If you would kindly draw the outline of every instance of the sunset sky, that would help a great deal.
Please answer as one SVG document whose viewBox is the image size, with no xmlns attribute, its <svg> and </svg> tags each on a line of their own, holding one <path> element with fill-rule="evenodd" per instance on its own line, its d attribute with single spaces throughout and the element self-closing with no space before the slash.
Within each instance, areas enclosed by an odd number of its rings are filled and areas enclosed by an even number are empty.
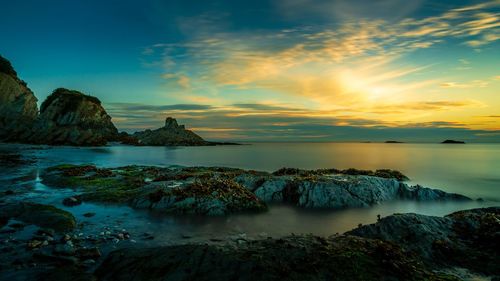
<svg viewBox="0 0 500 281">
<path fill-rule="evenodd" d="M 500 142 L 500 1 L 349 0 L 199 1 L 94 1 L 19 1 L 2 2 L 0 53 L 11 61 L 22 79 L 26 81 L 41 102 L 55 88 L 65 86 L 100 98 L 119 129 L 128 131 L 161 127 L 165 116 L 172 116 L 205 138 L 213 140 L 286 141 L 376 141 L 391 140 L 431 142 L 452 138 L 470 141 Z"/>
</svg>

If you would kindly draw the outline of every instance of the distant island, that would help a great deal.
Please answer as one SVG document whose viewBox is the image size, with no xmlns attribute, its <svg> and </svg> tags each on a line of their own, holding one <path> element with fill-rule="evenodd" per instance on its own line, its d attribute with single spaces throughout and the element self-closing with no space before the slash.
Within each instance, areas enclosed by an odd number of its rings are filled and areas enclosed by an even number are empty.
<svg viewBox="0 0 500 281">
<path fill-rule="evenodd" d="M 386 143 L 403 143 L 405 142 L 390 140 L 386 141 L 384 142 Z"/>
<path fill-rule="evenodd" d="M 9 61 L 0 55 L 0 141 L 35 144 L 83 146 L 100 146 L 105 145 L 109 142 L 119 142 L 123 144 L 141 146 L 198 146 L 233 145 L 237 143 L 207 141 L 193 132 L 186 129 L 184 125 L 178 125 L 174 118 L 166 117 L 165 126 L 155 130 L 147 130 L 130 134 L 122 131 L 120 134 L 98 98 L 73 90 L 59 88 L 53 91 L 41 105 L 38 111 L 37 99 L 32 91 L 28 88 L 27 83 L 20 79 Z"/>
<path fill-rule="evenodd" d="M 452 140 L 448 139 L 449 140 L 446 140 L 440 143 L 445 144 L 465 144 L 465 142 L 461 141 Z"/>
</svg>

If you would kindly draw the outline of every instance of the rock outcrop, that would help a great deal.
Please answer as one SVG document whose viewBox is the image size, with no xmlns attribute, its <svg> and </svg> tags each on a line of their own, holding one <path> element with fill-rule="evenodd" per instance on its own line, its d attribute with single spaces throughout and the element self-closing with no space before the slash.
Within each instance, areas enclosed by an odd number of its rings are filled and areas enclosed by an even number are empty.
<svg viewBox="0 0 500 281">
<path fill-rule="evenodd" d="M 32 91 L 28 88 L 26 83 L 18 78 L 16 72 L 8 60 L 0 56 L 0 141 L 56 145 L 70 145 L 83 146 L 104 145 L 109 141 L 117 139 L 118 131 L 111 121 L 111 117 L 106 112 L 97 98 L 75 91 L 61 88 L 57 89 L 42 103 L 39 114 L 37 106 L 37 100 Z"/>
<path fill-rule="evenodd" d="M 196 134 L 189 130 L 186 130 L 184 125 L 178 125 L 177 121 L 173 118 L 167 117 L 165 121 L 165 126 L 161 128 L 154 130 L 147 130 L 140 132 L 135 132 L 132 136 L 137 139 L 140 145 L 153 146 L 199 146 L 210 145 L 210 142 L 205 141 L 205 140 Z"/>
<path fill-rule="evenodd" d="M 419 186 L 409 186 L 393 177 L 405 177 L 401 173 L 394 171 L 380 170 L 379 175 L 388 178 L 362 175 L 353 175 L 354 169 L 344 170 L 352 174 L 341 174 L 339 170 L 324 170 L 302 171 L 298 174 L 284 174 L 283 169 L 272 174 L 263 172 L 217 167 L 192 167 L 182 168 L 178 167 L 168 168 L 131 166 L 109 169 L 100 169 L 94 166 L 63 165 L 50 168 L 40 176 L 46 185 L 56 187 L 74 187 L 83 189 L 84 193 L 80 196 L 83 201 L 117 202 L 126 203 L 135 208 L 145 208 L 177 213 L 191 213 L 207 215 L 222 215 L 242 211 L 258 211 L 266 209 L 264 202 L 287 202 L 303 208 L 324 208 L 335 209 L 355 207 L 365 207 L 387 201 L 399 199 L 421 201 L 444 200 L 471 200 L 464 196 Z M 359 171 L 363 173 L 377 174 L 377 172 Z M 288 169 L 287 173 L 291 171 L 297 169 Z"/>
<path fill-rule="evenodd" d="M 449 140 L 446 140 L 440 143 L 445 144 L 465 144 L 465 142 L 463 141 L 452 140 L 448 139 Z"/>
<path fill-rule="evenodd" d="M 33 129 L 34 135 L 29 141 L 33 143 L 57 145 L 73 145 L 82 146 L 105 145 L 107 141 L 115 139 L 118 134 L 118 131 L 111 121 L 111 117 L 106 112 L 97 98 L 76 91 L 60 88 L 55 90 L 41 105 L 40 115 L 35 124 Z"/>
<path fill-rule="evenodd" d="M 278 239 L 268 239 L 232 244 L 213 245 L 201 244 L 192 244 L 151 248 L 135 248 L 123 249 L 110 253 L 94 274 L 101 280 L 128 280 L 131 275 L 135 281 L 149 280 L 286 280 L 454 280 L 445 275 L 433 273 L 412 256 L 405 255 L 399 247 L 380 241 L 349 236 L 334 236 L 327 238 L 312 236 L 290 236 Z"/>
<path fill-rule="evenodd" d="M 8 60 L 0 56 L 0 140 L 9 141 L 16 141 L 29 135 L 32 125 L 38 114 L 37 100 L 32 91 L 28 88 L 26 83 L 20 79 Z"/>
<path fill-rule="evenodd" d="M 191 244 L 150 248 L 127 248 L 110 253 L 95 272 L 99 280 L 121 280 L 131 276 L 136 280 L 254 280 L 256 275 L 261 280 L 460 280 L 464 273 L 456 267 L 468 269 L 472 274 L 479 274 L 486 280 L 497 280 L 500 274 L 499 238 L 500 232 L 500 207 L 461 211 L 444 217 L 433 217 L 411 214 L 401 214 L 384 218 L 376 224 L 361 227 L 343 235 L 334 235 L 327 238 L 312 236 L 290 236 L 277 239 L 251 240 L 244 240 L 236 244 Z"/>
<path fill-rule="evenodd" d="M 461 211 L 442 217 L 438 217 L 415 214 L 397 214 L 383 218 L 377 223 L 360 227 L 346 234 L 392 242 L 399 245 L 408 252 L 417 254 L 427 263 L 435 267 L 460 267 L 488 275 L 500 275 L 500 226 L 500 207 L 485 208 Z"/>
</svg>

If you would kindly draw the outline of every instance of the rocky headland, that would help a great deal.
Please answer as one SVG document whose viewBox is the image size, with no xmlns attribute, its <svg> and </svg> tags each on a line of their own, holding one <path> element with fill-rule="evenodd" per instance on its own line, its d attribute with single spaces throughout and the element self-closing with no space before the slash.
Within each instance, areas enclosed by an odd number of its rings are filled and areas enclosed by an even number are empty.
<svg viewBox="0 0 500 281">
<path fill-rule="evenodd" d="M 226 143 L 210 142 L 205 140 L 193 132 L 185 129 L 184 125 L 178 125 L 176 120 L 170 117 L 166 118 L 164 127 L 154 130 L 147 130 L 130 134 L 125 132 L 119 133 L 103 106 L 98 98 L 73 90 L 58 87 L 42 104 L 39 111 L 37 105 L 37 99 L 25 82 L 19 79 L 16 72 L 8 60 L 0 56 L 0 141 L 36 144 L 84 146 L 100 146 L 105 145 L 109 142 L 118 142 L 129 145 L 162 146 L 196 146 L 219 145 L 230 145 L 235 143 Z"/>
<path fill-rule="evenodd" d="M 406 177 L 399 172 L 391 170 L 366 171 L 353 169 L 341 170 L 332 169 L 316 170 L 302 170 L 285 168 L 272 173 L 220 167 L 176 167 L 166 168 L 142 166 L 129 166 L 117 168 L 100 168 L 90 165 L 79 166 L 71 165 L 59 165 L 48 169 L 41 174 L 42 183 L 52 187 L 71 187 L 82 191 L 76 199 L 86 201 L 125 203 L 135 208 L 154 209 L 172 213 L 190 213 L 208 215 L 221 215 L 244 211 L 262 211 L 266 209 L 266 203 L 283 202 L 306 208 L 337 209 L 355 207 L 366 207 L 386 201 L 401 199 L 421 201 L 444 200 L 471 200 L 464 196 L 419 186 L 410 186 L 403 182 Z"/>
<path fill-rule="evenodd" d="M 15 141 L 19 139 L 23 139 L 29 135 L 31 127 L 38 115 L 37 99 L 33 93 L 28 87 L 27 84 L 18 77 L 16 72 L 8 60 L 0 56 L 0 140 Z"/>
<path fill-rule="evenodd" d="M 40 110 L 40 114 L 33 127 L 33 135 L 30 139 L 32 143 L 59 145 L 74 145 L 78 146 L 89 145 L 94 146 L 105 145 L 108 141 L 116 138 L 118 131 L 112 122 L 110 117 L 103 108 L 99 99 L 73 90 L 58 88 L 42 103 Z"/>
</svg>

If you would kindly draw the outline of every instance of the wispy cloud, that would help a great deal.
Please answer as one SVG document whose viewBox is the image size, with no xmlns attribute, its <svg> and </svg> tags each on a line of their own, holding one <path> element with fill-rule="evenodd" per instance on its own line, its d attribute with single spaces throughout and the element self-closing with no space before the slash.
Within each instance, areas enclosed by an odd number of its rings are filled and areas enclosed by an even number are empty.
<svg viewBox="0 0 500 281">
<path fill-rule="evenodd" d="M 407 141 L 441 141 L 442 135 L 468 140 L 485 141 L 500 141 L 495 135 L 484 136 L 489 133 L 498 133 L 498 131 L 472 130 L 467 128 L 467 124 L 449 121 L 415 122 L 396 123 L 353 116 L 346 116 L 333 112 L 320 112 L 284 106 L 273 106 L 261 104 L 236 104 L 218 107 L 194 105 L 156 106 L 133 104 L 113 104 L 109 109 L 111 116 L 121 116 L 118 120 L 114 120 L 118 127 L 122 130 L 132 131 L 161 126 L 166 116 L 175 116 L 181 124 L 186 124 L 188 128 L 208 139 L 217 140 L 260 141 L 270 140 L 277 141 L 295 141 L 299 140 L 320 141 L 361 141 L 365 140 L 382 141 L 389 139 L 397 139 Z M 437 103 L 426 106 L 464 106 L 461 104 L 447 104 Z M 418 106 L 415 110 L 424 110 Z"/>
<path fill-rule="evenodd" d="M 434 48 L 455 40 L 459 46 L 477 48 L 485 47 L 499 39 L 500 21 L 496 8 L 500 6 L 500 1 L 495 0 L 479 4 L 448 10 L 437 15 L 424 18 L 397 17 L 384 20 L 360 16 L 355 22 L 348 18 L 330 25 L 314 26 L 301 26 L 280 30 L 252 32 L 224 32 L 224 16 L 203 15 L 195 20 L 201 23 L 192 25 L 203 29 L 207 21 L 216 22 L 216 28 L 195 31 L 190 39 L 182 43 L 161 43 L 145 48 L 147 65 L 161 66 L 162 75 L 170 92 L 182 92 L 187 94 L 175 96 L 177 100 L 188 103 L 212 103 L 213 107 L 200 110 L 205 114 L 215 114 L 228 118 L 259 117 L 266 118 L 284 116 L 283 124 L 293 122 L 292 117 L 320 119 L 327 118 L 329 123 L 362 126 L 407 126 L 409 118 L 422 118 L 414 124 L 429 124 L 441 127 L 447 122 L 455 128 L 458 120 L 435 121 L 429 120 L 434 113 L 441 120 L 443 112 L 459 112 L 466 109 L 480 109 L 488 106 L 477 98 L 464 98 L 445 94 L 470 89 L 486 89 L 493 84 L 491 75 L 485 78 L 464 81 L 443 70 L 438 71 L 439 61 L 424 64 L 404 59 L 417 52 Z M 399 7 L 401 15 L 409 14 L 416 6 L 408 10 L 394 1 L 388 0 L 373 5 L 372 10 L 386 5 Z M 180 116 L 204 121 L 204 116 L 190 109 L 173 112 Z M 470 60 L 459 57 L 454 59 L 464 73 L 474 66 Z M 304 7 L 312 0 L 280 1 L 278 7 L 290 5 Z M 235 123 L 224 128 L 219 122 L 219 127 L 196 124 L 196 128 L 212 128 L 206 131 L 216 132 L 220 129 L 236 129 Z M 190 30 L 189 20 L 182 19 L 181 30 Z M 287 100 L 287 106 L 279 105 L 275 100 Z M 365 14 L 364 10 L 354 10 L 353 14 Z M 315 10 L 322 5 L 314 5 Z M 328 1 L 322 1 L 329 7 Z"/>
</svg>

